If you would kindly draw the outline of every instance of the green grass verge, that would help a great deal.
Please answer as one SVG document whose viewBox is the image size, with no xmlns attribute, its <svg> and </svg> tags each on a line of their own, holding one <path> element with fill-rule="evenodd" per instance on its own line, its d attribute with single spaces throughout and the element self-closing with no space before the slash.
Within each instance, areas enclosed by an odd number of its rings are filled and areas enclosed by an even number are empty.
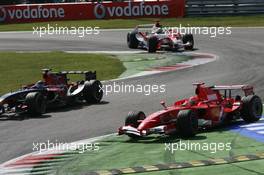
<svg viewBox="0 0 264 175">
<path fill-rule="evenodd" d="M 174 65 L 181 62 L 191 59 L 191 56 L 180 55 L 173 53 L 160 53 L 152 54 L 146 53 L 148 54 L 142 53 L 138 53 L 140 54 L 118 54 L 117 56 L 123 63 L 126 68 L 126 71 L 119 77 L 125 77 L 133 75 L 141 72 L 147 70 L 149 70 L 155 67 L 165 66 Z"/>
<path fill-rule="evenodd" d="M 0 24 L 0 31 L 31 31 L 33 27 L 40 26 L 46 26 L 49 24 L 53 26 L 67 26 L 69 27 L 73 26 L 78 27 L 84 27 L 88 26 L 91 27 L 98 27 L 107 29 L 120 28 L 129 28 L 134 27 L 139 24 L 148 24 L 152 23 L 157 19 L 151 18 L 142 18 L 138 19 L 131 19 L 127 20 L 123 19 L 103 20 L 85 20 L 63 21 L 48 22 L 36 23 L 12 24 Z M 189 18 L 191 17 L 181 18 L 169 18 L 161 19 L 161 23 L 165 26 L 171 26 L 176 27 L 180 25 L 186 26 L 190 25 L 191 26 L 221 26 L 225 27 L 226 26 L 236 27 L 238 26 L 242 27 L 253 26 L 264 26 L 264 15 L 254 15 L 250 16 L 237 16 L 215 17 L 197 17 Z"/>
<path fill-rule="evenodd" d="M 152 137 L 150 136 L 143 140 L 136 142 L 132 141 L 126 136 L 114 136 L 100 141 L 100 151 L 86 152 L 82 154 L 78 154 L 72 161 L 67 162 L 58 170 L 57 174 L 65 174 L 66 172 L 70 174 L 78 174 L 93 170 L 101 170 L 117 168 L 122 168 L 136 166 L 180 162 L 195 160 L 205 160 L 211 158 L 227 157 L 236 155 L 251 154 L 258 152 L 264 151 L 263 143 L 257 142 L 251 139 L 241 136 L 237 133 L 231 132 L 225 129 L 221 129 L 212 132 L 202 133 L 198 135 L 190 140 L 181 140 L 181 142 L 200 143 L 200 144 L 207 143 L 231 143 L 232 149 L 229 151 L 226 150 L 222 151 L 218 150 L 217 152 L 213 151 L 193 150 L 178 150 L 173 153 L 167 150 L 165 152 L 165 147 L 164 143 L 179 143 L 179 138 L 174 138 L 161 136 L 157 137 L 157 136 Z M 258 172 L 263 172 L 263 167 L 259 166 L 264 163 L 264 159 L 259 161 L 249 162 L 217 166 L 205 167 L 197 168 L 197 174 L 227 174 L 231 173 L 236 174 L 240 173 L 245 174 L 249 173 L 246 168 L 254 170 Z M 156 172 L 152 174 L 188 174 L 186 175 L 196 174 L 196 168 L 191 169 Z"/>
<path fill-rule="evenodd" d="M 0 77 L 0 94 L 8 92 L 11 90 L 16 90 L 23 85 L 36 82 L 38 80 L 42 79 L 41 74 L 41 69 L 46 68 L 51 68 L 55 71 L 68 70 L 90 70 L 97 71 L 98 79 L 103 80 L 116 78 L 125 71 L 125 68 L 121 62 L 115 56 L 103 54 L 81 54 L 58 52 L 36 53 L 26 53 L 4 52 L 0 52 L 0 68 L 1 72 Z M 80 79 L 80 76 L 75 75 L 71 77 L 74 80 Z"/>
</svg>

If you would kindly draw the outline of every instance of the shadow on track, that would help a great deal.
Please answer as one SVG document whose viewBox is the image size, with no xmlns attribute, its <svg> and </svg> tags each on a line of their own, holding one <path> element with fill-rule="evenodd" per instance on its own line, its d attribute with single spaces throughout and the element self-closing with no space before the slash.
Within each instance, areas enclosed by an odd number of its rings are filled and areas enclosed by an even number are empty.
<svg viewBox="0 0 264 175">
<path fill-rule="evenodd" d="M 48 113 L 57 113 L 73 111 L 74 110 L 78 110 L 89 107 L 89 106 L 100 105 L 104 105 L 110 103 L 106 101 L 101 101 L 101 102 L 96 104 L 92 104 L 81 102 L 76 103 L 69 105 L 63 106 L 59 106 L 49 107 L 49 109 L 45 112 L 47 113 L 39 116 L 32 116 L 26 113 L 16 114 L 6 114 L 0 115 L 0 122 L 3 121 L 20 121 L 32 119 L 44 119 L 52 117 L 52 115 Z"/>
</svg>

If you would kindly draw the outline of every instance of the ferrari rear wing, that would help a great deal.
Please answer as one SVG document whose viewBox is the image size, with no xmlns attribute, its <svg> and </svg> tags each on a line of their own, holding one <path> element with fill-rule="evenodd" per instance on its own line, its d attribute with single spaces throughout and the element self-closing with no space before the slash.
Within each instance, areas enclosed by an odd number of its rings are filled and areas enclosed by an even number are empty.
<svg viewBox="0 0 264 175">
<path fill-rule="evenodd" d="M 214 87 L 213 85 L 211 89 L 216 90 L 237 90 L 239 89 L 244 90 L 248 90 L 252 89 L 253 91 L 253 86 L 249 85 L 215 85 Z"/>
<path fill-rule="evenodd" d="M 231 96 L 231 91 L 234 90 L 240 90 L 244 91 L 245 95 L 246 96 L 255 94 L 254 93 L 254 87 L 250 85 L 226 85 L 228 86 L 224 85 L 216 85 L 218 86 L 214 86 L 210 89 L 215 90 L 224 90 L 225 92 L 225 97 L 227 93 L 228 90 L 229 92 L 229 96 Z"/>
</svg>

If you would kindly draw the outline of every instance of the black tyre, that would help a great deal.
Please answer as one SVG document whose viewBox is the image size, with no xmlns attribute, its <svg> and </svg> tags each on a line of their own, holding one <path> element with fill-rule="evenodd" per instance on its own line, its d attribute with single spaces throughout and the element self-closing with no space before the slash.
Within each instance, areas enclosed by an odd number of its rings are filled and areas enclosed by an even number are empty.
<svg viewBox="0 0 264 175">
<path fill-rule="evenodd" d="M 183 44 L 185 44 L 189 42 L 191 44 L 189 46 L 185 46 L 184 49 L 187 50 L 193 50 L 194 45 L 194 41 L 193 36 L 192 34 L 186 34 L 184 35 L 182 41 L 183 39 Z"/>
<path fill-rule="evenodd" d="M 0 115 L 4 114 L 5 112 L 5 110 L 3 106 L 0 106 Z"/>
<path fill-rule="evenodd" d="M 261 118 L 263 110 L 263 106 L 261 98 L 256 95 L 250 95 L 242 98 L 242 103 L 241 116 L 243 119 L 245 121 L 251 123 L 249 122 L 254 122 L 259 120 Z"/>
<path fill-rule="evenodd" d="M 158 38 L 154 36 L 153 36 L 149 38 L 148 43 L 148 52 L 151 53 L 155 53 L 157 50 L 158 42 Z"/>
<path fill-rule="evenodd" d="M 129 48 L 133 49 L 137 49 L 138 48 L 139 42 L 136 37 L 136 34 L 138 33 L 134 32 L 129 32 L 127 35 L 127 44 Z"/>
<path fill-rule="evenodd" d="M 178 113 L 177 123 L 176 121 L 177 130 L 180 136 L 181 137 L 186 138 L 190 137 L 195 136 L 198 130 L 198 120 L 196 112 L 191 110 L 183 110 Z"/>
<path fill-rule="evenodd" d="M 25 100 L 25 104 L 27 105 L 28 109 L 28 113 L 31 115 L 36 116 L 44 114 L 46 111 L 46 100 L 44 96 L 39 92 L 32 92 L 27 94 Z"/>
<path fill-rule="evenodd" d="M 85 84 L 83 95 L 84 95 L 84 99 L 89 103 L 99 103 L 101 100 L 103 96 L 102 84 L 101 83 L 99 80 L 92 80 L 90 81 L 86 81 Z"/>
<path fill-rule="evenodd" d="M 127 116 L 125 122 L 126 127 L 128 125 L 129 125 L 136 128 L 138 127 L 140 123 L 139 120 L 144 120 L 146 118 L 146 114 L 145 116 L 144 112 L 140 111 L 130 111 Z M 127 134 L 129 137 L 134 138 L 139 138 L 139 136 L 132 134 Z"/>
</svg>

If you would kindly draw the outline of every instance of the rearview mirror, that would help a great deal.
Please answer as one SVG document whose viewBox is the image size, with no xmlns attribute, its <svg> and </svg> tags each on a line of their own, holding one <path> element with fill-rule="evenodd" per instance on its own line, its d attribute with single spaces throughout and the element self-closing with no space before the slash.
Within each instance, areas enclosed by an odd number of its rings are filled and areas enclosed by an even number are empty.
<svg viewBox="0 0 264 175">
<path fill-rule="evenodd" d="M 167 106 L 165 105 L 165 101 L 161 101 L 160 104 L 165 108 L 163 109 L 167 109 Z"/>
</svg>

